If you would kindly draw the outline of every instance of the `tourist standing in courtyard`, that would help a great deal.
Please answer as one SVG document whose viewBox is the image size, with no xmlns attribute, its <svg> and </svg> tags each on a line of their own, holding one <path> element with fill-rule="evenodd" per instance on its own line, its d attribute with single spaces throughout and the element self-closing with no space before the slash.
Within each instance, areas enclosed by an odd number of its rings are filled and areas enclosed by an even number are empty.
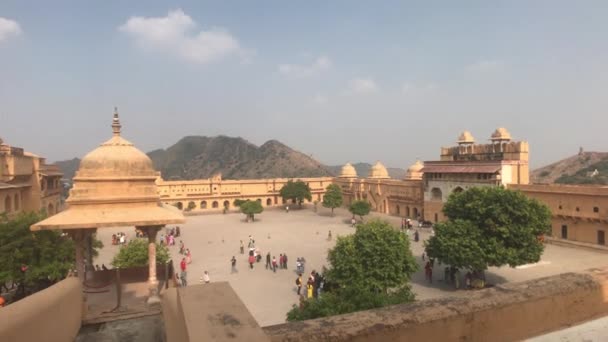
<svg viewBox="0 0 608 342">
<path fill-rule="evenodd" d="M 302 286 L 302 274 L 298 274 L 298 277 L 296 279 L 297 290 L 297 294 L 300 295 L 301 290 Z"/>
<path fill-rule="evenodd" d="M 275 272 L 276 274 L 277 262 L 276 257 L 273 256 L 272 261 L 272 266 L 273 272 Z"/>
<path fill-rule="evenodd" d="M 288 259 L 286 254 L 284 252 L 283 257 L 284 262 L 283 264 L 283 268 L 286 269 L 287 269 L 287 265 Z"/>
<path fill-rule="evenodd" d="M 204 272 L 203 279 L 205 284 L 208 284 L 210 282 L 210 278 L 208 273 L 209 272 L 205 270 Z"/>
<path fill-rule="evenodd" d="M 269 251 L 266 256 L 266 269 L 272 268 L 271 267 L 271 256 Z"/>
<path fill-rule="evenodd" d="M 283 254 L 281 252 L 279 259 L 279 268 L 283 269 L 281 268 L 283 268 L 284 260 Z"/>
<path fill-rule="evenodd" d="M 431 282 L 432 284 L 432 267 L 430 262 L 427 262 L 425 266 L 425 275 L 430 284 Z"/>
<path fill-rule="evenodd" d="M 414 233 L 414 241 L 417 242 L 419 241 L 419 233 L 417 229 Z"/>
<path fill-rule="evenodd" d="M 250 269 L 253 269 L 253 265 L 255 261 L 255 256 L 254 258 L 253 254 L 252 252 L 249 256 L 248 260 L 250 265 Z"/>
<path fill-rule="evenodd" d="M 242 240 L 240 240 L 240 254 L 244 254 L 244 244 Z"/>
<path fill-rule="evenodd" d="M 234 255 L 231 260 L 231 273 L 236 273 L 238 272 L 236 268 L 236 259 Z"/>
<path fill-rule="evenodd" d="M 354 217 L 352 218 L 351 219 L 351 226 L 354 227 L 355 227 L 356 223 L 356 221 Z"/>
</svg>

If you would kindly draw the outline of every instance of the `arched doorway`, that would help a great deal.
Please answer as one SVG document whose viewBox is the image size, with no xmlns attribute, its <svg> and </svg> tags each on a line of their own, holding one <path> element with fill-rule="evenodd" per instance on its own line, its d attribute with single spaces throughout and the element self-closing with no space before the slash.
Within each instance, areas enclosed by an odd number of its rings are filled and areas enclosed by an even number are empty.
<svg viewBox="0 0 608 342">
<path fill-rule="evenodd" d="M 410 207 L 408 206 L 406 206 L 405 211 L 405 215 L 406 217 L 410 217 Z"/>
<path fill-rule="evenodd" d="M 459 186 L 457 187 L 453 190 L 453 193 L 460 193 L 464 191 L 462 187 Z"/>
<path fill-rule="evenodd" d="M 15 194 L 14 199 L 14 207 L 15 211 L 18 211 L 20 207 L 19 202 L 20 204 L 19 199 L 19 195 L 17 194 Z"/>
<path fill-rule="evenodd" d="M 219 207 L 219 203 L 217 201 L 213 201 L 212 204 L 212 208 L 214 208 L 214 209 Z"/>
<path fill-rule="evenodd" d="M 10 196 L 7 195 L 4 202 L 5 210 L 7 212 L 11 212 L 12 210 L 12 204 Z"/>
<path fill-rule="evenodd" d="M 418 217 L 418 210 L 415 206 L 413 209 L 413 215 L 414 219 L 417 219 Z"/>
<path fill-rule="evenodd" d="M 223 202 L 223 206 L 225 209 L 229 209 L 230 204 L 228 200 L 227 200 Z"/>
<path fill-rule="evenodd" d="M 201 201 L 200 204 L 200 209 L 207 209 L 207 202 L 205 201 Z"/>
<path fill-rule="evenodd" d="M 49 216 L 54 214 L 54 207 L 52 203 L 49 203 L 47 209 L 47 215 L 49 215 Z"/>
<path fill-rule="evenodd" d="M 262 202 L 262 201 L 259 197 L 256 201 L 261 204 Z"/>
<path fill-rule="evenodd" d="M 178 202 L 177 201 L 176 206 L 179 210 L 183 210 L 183 204 L 182 202 Z"/>
<path fill-rule="evenodd" d="M 400 206 L 398 205 L 396 205 L 396 214 L 399 215 L 400 215 Z"/>
<path fill-rule="evenodd" d="M 431 199 L 435 201 L 441 201 L 442 199 L 442 191 L 438 188 L 433 188 L 431 191 Z"/>
<path fill-rule="evenodd" d="M 195 202 L 191 201 L 188 204 L 188 205 L 187 209 L 190 210 L 195 209 L 196 207 L 196 206 Z"/>
<path fill-rule="evenodd" d="M 266 202 L 267 207 L 268 206 L 271 206 L 272 205 L 272 201 L 269 197 Z"/>
</svg>

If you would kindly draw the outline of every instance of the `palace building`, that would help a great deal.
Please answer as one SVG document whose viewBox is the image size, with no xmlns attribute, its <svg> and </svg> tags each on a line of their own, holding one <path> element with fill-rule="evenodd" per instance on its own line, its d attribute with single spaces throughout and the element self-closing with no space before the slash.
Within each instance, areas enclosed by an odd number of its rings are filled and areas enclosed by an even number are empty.
<svg viewBox="0 0 608 342">
<path fill-rule="evenodd" d="M 25 151 L 21 148 L 8 145 L 0 137 L 0 214 L 6 214 L 11 217 L 21 212 L 34 211 L 44 211 L 50 216 L 61 210 L 62 206 L 61 195 L 63 187 L 61 181 L 62 174 L 56 165 L 46 164 L 46 159 Z"/>
</svg>

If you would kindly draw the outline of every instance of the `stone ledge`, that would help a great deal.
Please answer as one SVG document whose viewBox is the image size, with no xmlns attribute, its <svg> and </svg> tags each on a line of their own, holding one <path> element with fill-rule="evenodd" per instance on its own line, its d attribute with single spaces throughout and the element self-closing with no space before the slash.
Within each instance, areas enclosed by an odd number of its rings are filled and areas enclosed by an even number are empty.
<svg viewBox="0 0 608 342">
<path fill-rule="evenodd" d="M 608 314 L 608 269 L 598 269 L 580 273 L 569 273 L 518 283 L 513 283 L 473 292 L 465 298 L 446 298 L 426 300 L 413 303 L 312 320 L 277 325 L 263 328 L 273 341 L 374 341 L 378 340 L 395 341 L 432 341 L 436 340 L 449 341 L 512 341 L 519 340 Z"/>
</svg>

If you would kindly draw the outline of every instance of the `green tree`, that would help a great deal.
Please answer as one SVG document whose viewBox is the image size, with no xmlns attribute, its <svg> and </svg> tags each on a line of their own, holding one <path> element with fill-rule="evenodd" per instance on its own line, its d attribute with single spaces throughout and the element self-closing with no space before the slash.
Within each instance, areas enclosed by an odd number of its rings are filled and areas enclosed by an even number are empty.
<svg viewBox="0 0 608 342">
<path fill-rule="evenodd" d="M 311 202 L 312 198 L 311 190 L 309 185 L 301 180 L 294 181 L 290 180 L 281 188 L 280 193 L 281 197 L 285 200 L 290 200 L 294 201 L 298 203 L 300 208 L 302 207 L 302 204 L 305 199 Z"/>
<path fill-rule="evenodd" d="M 0 284 L 5 285 L 12 284 L 17 286 L 17 299 L 47 287 L 65 278 L 69 270 L 74 268 L 74 245 L 71 239 L 57 231 L 46 231 L 30 232 L 30 226 L 44 218 L 44 214 L 30 212 L 20 214 L 10 220 L 5 216 L 0 218 Z"/>
<path fill-rule="evenodd" d="M 341 206 L 343 202 L 343 197 L 341 187 L 335 184 L 330 184 L 327 188 L 323 200 L 322 205 L 327 208 L 331 208 L 332 212 L 332 217 L 334 213 L 334 209 Z"/>
<path fill-rule="evenodd" d="M 544 247 L 539 237 L 549 232 L 551 220 L 551 214 L 549 208 L 535 199 L 529 198 L 520 192 L 497 187 L 474 187 L 460 193 L 453 193 L 445 204 L 443 210 L 448 220 L 435 226 L 435 235 L 425 242 L 427 254 L 445 264 L 459 268 L 464 268 L 481 272 L 492 266 L 499 267 L 504 265 L 515 266 L 539 261 Z"/>
<path fill-rule="evenodd" d="M 234 202 L 234 206 L 239 207 L 244 203 L 246 202 L 246 200 L 238 199 L 237 198 Z"/>
<path fill-rule="evenodd" d="M 119 253 L 115 255 L 111 263 L 115 267 L 124 268 L 144 266 L 148 265 L 148 240 L 141 238 L 131 239 L 127 245 L 120 248 Z M 166 246 L 157 244 L 156 245 L 156 258 L 157 264 L 164 264 L 170 259 L 169 252 Z"/>
<path fill-rule="evenodd" d="M 360 216 L 361 220 L 363 220 L 363 216 L 367 215 L 370 213 L 371 209 L 371 204 L 368 202 L 364 200 L 357 200 L 353 202 L 352 202 L 350 206 L 349 205 L 349 210 L 352 214 L 354 219 L 355 215 L 356 215 Z"/>
<path fill-rule="evenodd" d="M 249 218 L 251 218 L 252 222 L 255 220 L 254 216 L 263 212 L 264 209 L 260 202 L 256 201 L 251 201 L 247 200 L 240 205 L 241 211 L 244 214 Z"/>
<path fill-rule="evenodd" d="M 418 266 L 411 252 L 407 236 L 394 229 L 387 221 L 373 220 L 367 223 L 359 225 L 354 235 L 338 238 L 336 246 L 327 253 L 331 268 L 324 274 L 327 284 L 322 296 L 317 299 L 309 299 L 302 304 L 302 308 L 295 307 L 287 314 L 287 319 L 291 321 L 334 315 L 412 301 L 414 297 L 409 286 L 411 275 L 417 271 Z"/>
</svg>

